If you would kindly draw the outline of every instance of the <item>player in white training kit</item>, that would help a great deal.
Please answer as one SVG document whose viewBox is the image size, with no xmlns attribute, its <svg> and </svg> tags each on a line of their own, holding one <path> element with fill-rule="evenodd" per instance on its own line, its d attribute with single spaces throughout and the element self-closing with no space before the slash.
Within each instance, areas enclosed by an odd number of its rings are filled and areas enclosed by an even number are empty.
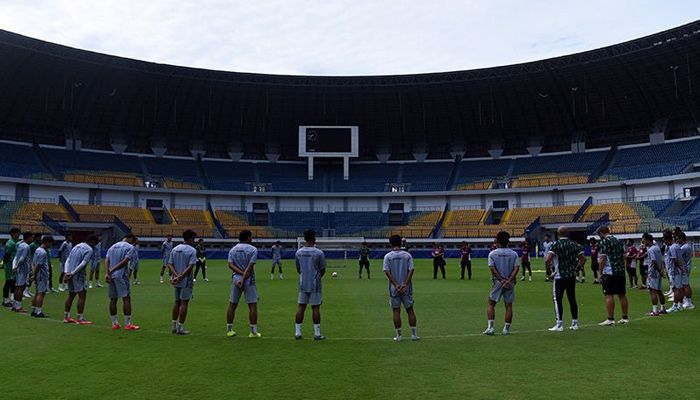
<svg viewBox="0 0 700 400">
<path fill-rule="evenodd" d="M 669 313 L 680 311 L 684 308 L 682 306 L 683 292 L 682 277 L 685 271 L 685 263 L 682 257 L 681 250 L 681 246 L 675 243 L 674 233 L 667 229 L 663 234 L 663 240 L 666 245 L 665 262 L 668 277 L 673 293 L 673 305 L 666 311 Z"/>
<path fill-rule="evenodd" d="M 43 312 L 43 302 L 45 294 L 50 290 L 49 273 L 49 256 L 48 252 L 54 241 L 53 236 L 47 235 L 41 239 L 41 244 L 35 251 L 32 262 L 36 286 L 36 290 L 35 295 L 32 301 L 32 311 L 31 316 L 39 318 L 48 318 Z"/>
<path fill-rule="evenodd" d="M 65 263 L 73 247 L 72 240 L 72 236 L 70 233 L 66 233 L 64 241 L 59 248 L 58 253 L 60 264 L 59 286 L 58 289 L 62 292 L 67 290 L 67 285 L 64 284 L 64 269 Z"/>
<path fill-rule="evenodd" d="M 139 285 L 140 283 L 138 279 L 138 273 L 140 268 L 139 263 L 140 263 L 139 258 L 139 252 L 140 248 L 138 238 L 136 238 L 133 244 L 134 248 L 133 254 L 131 259 L 129 263 L 129 272 L 131 277 L 132 275 L 134 285 Z"/>
<path fill-rule="evenodd" d="M 674 235 L 680 248 L 680 253 L 683 259 L 685 266 L 685 268 L 681 276 L 681 280 L 683 299 L 682 308 L 685 310 L 691 310 L 695 308 L 694 304 L 692 302 L 692 289 L 690 285 L 690 275 L 692 268 L 692 246 L 687 241 L 686 234 L 679 228 L 675 228 Z"/>
<path fill-rule="evenodd" d="M 33 235 L 30 231 L 23 234 L 23 240 L 19 241 L 15 255 L 11 266 L 13 274 L 15 274 L 15 285 L 14 300 L 12 304 L 12 311 L 20 313 L 27 313 L 22 307 L 22 301 L 24 297 L 24 293 L 25 289 L 31 286 L 30 278 L 31 266 L 32 262 L 30 254 L 30 244 L 33 240 Z"/>
<path fill-rule="evenodd" d="M 642 237 L 642 243 L 646 246 L 647 252 L 644 261 L 644 266 L 647 270 L 647 281 L 646 285 L 650 294 L 652 305 L 652 311 L 646 315 L 654 317 L 662 314 L 666 314 L 665 303 L 665 297 L 662 290 L 663 260 L 663 256 L 659 247 L 654 240 L 653 236 L 648 233 L 644 233 Z"/>
<path fill-rule="evenodd" d="M 282 253 L 283 247 L 281 241 L 277 241 L 271 248 L 272 255 L 272 259 L 271 280 L 275 280 L 274 279 L 275 268 L 277 267 L 279 271 L 279 279 L 281 280 L 283 279 L 282 264 L 281 259 L 282 261 Z"/>
<path fill-rule="evenodd" d="M 233 271 L 230 295 L 230 299 L 227 311 L 227 336 L 232 337 L 237 334 L 233 329 L 233 323 L 237 306 L 242 296 L 244 297 L 249 309 L 249 319 L 250 329 L 249 338 L 259 338 L 263 336 L 257 329 L 257 310 L 258 296 L 255 278 L 255 273 L 254 269 L 257 261 L 258 249 L 251 245 L 252 241 L 252 232 L 248 230 L 242 230 L 239 234 L 239 243 L 234 246 L 229 252 L 228 257 L 228 267 Z"/>
<path fill-rule="evenodd" d="M 114 244 L 108 249 L 105 259 L 105 280 L 108 285 L 108 296 L 110 300 L 109 311 L 113 330 L 117 330 L 121 328 L 118 321 L 117 308 L 117 301 L 121 298 L 123 303 L 124 325 L 124 329 L 129 331 L 136 330 L 140 330 L 139 326 L 132 323 L 132 316 L 131 291 L 129 273 L 129 265 L 135 251 L 134 243 L 136 242 L 136 237 L 130 233 L 125 236 L 123 240 Z"/>
<path fill-rule="evenodd" d="M 515 279 L 519 270 L 518 263 L 519 257 L 516 252 L 508 248 L 510 236 L 507 232 L 502 231 L 497 234 L 496 239 L 498 245 L 497 249 L 491 251 L 488 256 L 488 265 L 491 271 L 493 284 L 489 295 L 487 313 L 488 324 L 486 329 L 483 334 L 491 336 L 495 333 L 494 323 L 495 317 L 495 307 L 502 297 L 505 304 L 505 324 L 502 333 L 504 335 L 509 335 L 513 314 L 512 305 L 515 299 Z"/>
<path fill-rule="evenodd" d="M 98 242 L 94 249 L 92 258 L 90 262 L 89 287 L 87 288 L 92 289 L 93 287 L 93 277 L 96 282 L 96 286 L 99 288 L 103 287 L 99 280 L 99 271 L 101 259 L 101 250 L 102 248 L 101 243 Z"/>
<path fill-rule="evenodd" d="M 393 314 L 393 320 L 396 332 L 395 341 L 400 342 L 403 338 L 402 334 L 401 305 L 403 304 L 409 319 L 409 324 L 411 331 L 411 339 L 415 341 L 420 340 L 416 330 L 416 317 L 414 309 L 414 305 L 412 279 L 414 272 L 414 265 L 412 256 L 407 252 L 401 249 L 401 237 L 398 235 L 392 235 L 389 241 L 393 250 L 385 255 L 383 263 L 383 269 L 389 281 L 389 290 L 390 304 Z"/>
<path fill-rule="evenodd" d="M 160 273 L 160 284 L 164 283 L 164 273 L 169 264 L 168 264 L 170 259 L 170 255 L 173 249 L 172 235 L 167 235 L 166 240 L 161 244 L 161 248 L 162 266 Z"/>
<path fill-rule="evenodd" d="M 295 256 L 297 273 L 299 273 L 299 285 L 298 306 L 295 318 L 295 339 L 299 340 L 302 339 L 302 325 L 307 304 L 312 306 L 312 316 L 314 327 L 314 340 L 318 341 L 327 339 L 321 333 L 320 324 L 321 320 L 320 307 L 322 303 L 322 278 L 325 274 L 326 270 L 326 263 L 325 254 L 319 249 L 315 247 L 316 239 L 316 231 L 309 229 L 304 232 L 304 236 L 305 242 L 304 246 L 297 251 Z"/>
<path fill-rule="evenodd" d="M 184 243 L 180 244 L 172 249 L 168 262 L 171 283 L 174 287 L 175 300 L 172 312 L 172 326 L 171 333 L 178 335 L 188 335 L 192 332 L 186 330 L 184 324 L 185 324 L 188 310 L 188 304 L 192 297 L 193 288 L 194 284 L 193 279 L 193 270 L 197 261 L 196 252 L 194 244 L 197 234 L 191 230 L 187 230 L 183 232 L 183 239 Z"/>
<path fill-rule="evenodd" d="M 98 242 L 98 238 L 94 235 L 89 235 L 85 241 L 73 247 L 64 265 L 64 280 L 67 284 L 67 289 L 69 293 L 65 303 L 64 314 L 64 323 L 74 323 L 82 325 L 88 325 L 93 323 L 84 318 L 84 313 L 86 298 L 86 273 L 85 269 L 90 261 L 93 253 L 93 248 Z M 78 311 L 78 320 L 71 318 L 70 313 L 73 301 L 78 295 L 77 313 Z"/>
</svg>

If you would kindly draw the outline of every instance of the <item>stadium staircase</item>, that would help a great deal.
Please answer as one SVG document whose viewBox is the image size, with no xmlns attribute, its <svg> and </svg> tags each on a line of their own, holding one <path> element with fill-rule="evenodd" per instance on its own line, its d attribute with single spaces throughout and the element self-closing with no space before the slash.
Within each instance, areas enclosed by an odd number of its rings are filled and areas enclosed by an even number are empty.
<svg viewBox="0 0 700 400">
<path fill-rule="evenodd" d="M 144 180 L 148 181 L 152 181 L 153 180 L 147 167 L 143 159 L 143 157 L 138 157 L 140 168 L 141 166 L 142 173 L 144 177 Z"/>
<path fill-rule="evenodd" d="M 459 156 L 456 156 L 446 185 L 446 190 L 454 190 L 456 180 L 457 180 L 460 168 L 459 167 L 462 160 L 462 156 L 457 155 Z"/>
<path fill-rule="evenodd" d="M 592 205 L 593 201 L 592 197 L 589 196 L 586 201 L 582 204 L 578 211 L 576 212 L 574 217 L 573 222 L 577 222 L 581 221 L 581 220 L 586 213 L 587 209 Z"/>
<path fill-rule="evenodd" d="M 603 160 L 591 173 L 588 178 L 588 183 L 593 183 L 597 181 L 609 167 L 617 151 L 617 146 L 613 145 L 608 152 Z"/>
<path fill-rule="evenodd" d="M 660 210 L 658 216 L 663 217 L 661 218 L 668 217 L 675 217 L 680 216 L 687 207 L 692 204 L 692 201 L 688 202 L 678 201 L 677 200 L 672 202 L 666 207 Z"/>
<path fill-rule="evenodd" d="M 444 236 L 444 232 L 443 225 L 446 219 L 450 213 L 449 212 L 449 203 L 447 203 L 444 208 L 442 213 L 435 226 L 431 235 L 431 238 L 441 238 Z"/>
<path fill-rule="evenodd" d="M 72 218 L 75 221 L 80 221 L 80 217 L 79 214 L 66 198 L 62 195 L 59 195 L 59 205 L 63 206 L 68 213 Z"/>
<path fill-rule="evenodd" d="M 221 238 L 229 238 L 228 234 L 217 217 L 210 202 L 207 202 L 207 211 L 212 220 L 213 223 Z"/>
<path fill-rule="evenodd" d="M 514 169 L 515 167 L 515 159 L 512 159 L 510 162 L 504 178 L 507 182 L 510 182 L 512 178 Z"/>
<path fill-rule="evenodd" d="M 196 162 L 198 176 L 205 188 L 210 189 L 211 187 L 210 182 L 206 174 L 203 164 L 202 160 L 201 155 L 197 155 L 195 162 Z"/>
<path fill-rule="evenodd" d="M 35 153 L 36 157 L 39 161 L 44 170 L 51 174 L 55 179 L 60 180 L 61 176 L 52 168 L 45 154 L 41 148 L 37 144 L 33 144 L 32 148 Z"/>
</svg>

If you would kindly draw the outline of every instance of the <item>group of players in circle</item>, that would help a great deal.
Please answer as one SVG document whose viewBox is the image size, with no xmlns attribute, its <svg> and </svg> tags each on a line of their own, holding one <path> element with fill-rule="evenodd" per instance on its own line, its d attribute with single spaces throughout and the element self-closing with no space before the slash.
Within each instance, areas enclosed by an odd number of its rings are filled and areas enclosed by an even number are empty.
<svg viewBox="0 0 700 400">
<path fill-rule="evenodd" d="M 661 245 L 648 233 L 642 234 L 640 251 L 634 250 L 612 235 L 608 226 L 601 226 L 597 232 L 601 241 L 592 240 L 592 265 L 596 282 L 601 284 L 605 298 L 607 317 L 600 325 L 629 324 L 626 279 L 632 261 L 639 260 L 642 273 L 642 286 L 649 289 L 652 306 L 650 317 L 694 308 L 690 283 L 692 248 L 681 229 L 664 231 Z M 12 228 L 2 264 L 7 272 L 2 304 L 12 308 L 13 312 L 24 313 L 22 301 L 34 278 L 36 293 L 32 299 L 32 316 L 44 319 L 43 305 L 44 295 L 51 290 L 51 267 L 48 253 L 54 242 L 49 234 L 36 241 L 31 233 L 24 233 L 21 241 L 19 228 Z M 556 323 L 549 331 L 563 332 L 563 298 L 566 293 L 571 313 L 571 330 L 579 330 L 578 311 L 575 288 L 586 262 L 582 246 L 570 239 L 567 227 L 559 227 L 557 241 L 546 240 L 543 244 L 547 280 L 552 280 Z M 174 247 L 171 236 L 162 244 L 163 265 L 161 283 L 165 269 L 169 270 L 171 283 L 174 288 L 171 332 L 177 335 L 191 334 L 185 327 L 189 302 L 192 297 L 195 279 L 195 267 L 202 268 L 206 280 L 205 264 L 206 258 L 202 241 L 195 243 L 198 234 L 187 229 L 183 234 L 183 243 Z M 509 336 L 512 323 L 516 281 L 521 264 L 529 266 L 528 248 L 520 255 L 509 247 L 510 235 L 503 230 L 496 235 L 494 248 L 488 253 L 488 266 L 492 275 L 492 284 L 488 298 L 486 335 L 495 335 L 495 306 L 502 298 L 505 304 L 505 324 L 501 334 Z M 88 287 L 86 267 L 99 261 L 99 237 L 92 235 L 73 247 L 64 243 L 59 250 L 61 257 L 60 289 L 69 291 L 65 302 L 64 323 L 84 325 L 92 324 L 84 315 L 87 288 L 92 286 L 92 277 L 100 273 L 92 270 Z M 257 308 L 258 296 L 255 278 L 258 249 L 252 245 L 252 234 L 248 229 L 239 232 L 239 242 L 229 250 L 227 264 L 233 275 L 227 312 L 226 337 L 236 336 L 233 326 L 237 306 L 242 299 L 249 308 L 250 339 L 263 337 L 257 328 Z M 140 330 L 131 319 L 131 277 L 138 285 L 138 239 L 131 233 L 107 249 L 104 264 L 105 281 L 108 285 L 109 312 L 114 330 L 121 329 L 117 314 L 118 299 L 122 300 L 125 330 Z M 295 318 L 295 339 L 302 339 L 302 326 L 306 309 L 310 304 L 312 311 L 314 340 L 324 340 L 321 330 L 322 279 L 326 271 L 325 253 L 316 247 L 316 232 L 308 229 L 304 234 L 305 244 L 295 252 L 295 263 L 299 278 L 298 306 Z M 388 291 L 395 330 L 394 341 L 403 341 L 401 314 L 402 305 L 408 316 L 411 340 L 418 340 L 412 281 L 414 265 L 407 241 L 396 234 L 389 238 L 391 249 L 383 258 L 383 269 L 389 283 Z M 467 268 L 471 280 L 471 248 L 463 241 L 461 248 L 462 279 Z M 438 269 L 442 269 L 444 278 L 444 247 L 436 246 L 433 251 L 434 280 Z M 365 267 L 369 279 L 369 249 L 364 242 L 359 252 L 360 278 Z M 272 279 L 277 265 L 282 279 L 280 242 L 272 248 L 273 260 Z M 673 305 L 667 309 L 661 282 L 665 276 L 669 279 Z M 619 300 L 622 313 L 620 321 L 614 321 L 615 295 Z M 71 317 L 72 304 L 77 296 L 77 320 Z M 638 282 L 630 276 L 631 288 Z"/>
</svg>

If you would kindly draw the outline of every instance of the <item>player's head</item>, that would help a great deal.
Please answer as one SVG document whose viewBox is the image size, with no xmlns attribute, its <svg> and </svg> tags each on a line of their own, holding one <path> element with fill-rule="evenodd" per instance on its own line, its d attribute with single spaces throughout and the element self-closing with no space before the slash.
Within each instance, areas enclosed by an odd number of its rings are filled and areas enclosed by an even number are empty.
<svg viewBox="0 0 700 400">
<path fill-rule="evenodd" d="M 196 232 L 190 229 L 183 231 L 182 238 L 183 236 L 183 241 L 188 244 L 193 244 L 195 239 L 197 236 Z"/>
<path fill-rule="evenodd" d="M 69 241 L 68 242 L 72 241 L 72 234 L 70 233 L 66 233 L 65 236 L 65 241 Z"/>
<path fill-rule="evenodd" d="M 510 234 L 505 231 L 501 231 L 497 233 L 496 237 L 496 241 L 500 247 L 507 247 L 508 244 L 510 239 Z"/>
<path fill-rule="evenodd" d="M 44 235 L 41 239 L 41 245 L 46 248 L 53 246 L 54 240 L 53 236 L 49 235 Z"/>
<path fill-rule="evenodd" d="M 42 237 L 40 233 L 35 233 L 33 236 L 33 241 L 37 243 L 41 243 Z"/>
<path fill-rule="evenodd" d="M 22 236 L 23 236 L 23 241 L 24 239 L 25 243 L 29 243 L 33 241 L 34 234 L 32 232 L 26 231 L 28 232 L 24 232 Z"/>
<path fill-rule="evenodd" d="M 363 247 L 367 247 L 367 242 L 364 242 L 360 245 Z"/>
<path fill-rule="evenodd" d="M 99 239 L 96 235 L 92 234 L 91 234 L 85 239 L 85 243 L 89 244 L 91 247 L 95 247 L 99 241 Z"/>
<path fill-rule="evenodd" d="M 560 226 L 557 230 L 557 232 L 558 236 L 564 238 L 568 238 L 569 233 L 568 228 L 564 226 Z"/>
<path fill-rule="evenodd" d="M 391 247 L 395 248 L 400 247 L 402 243 L 402 239 L 401 236 L 397 235 L 391 235 L 389 239 L 389 240 Z"/>
<path fill-rule="evenodd" d="M 14 227 L 10 229 L 10 235 L 12 239 L 16 241 L 19 237 L 21 233 L 21 231 L 19 228 L 15 227 Z"/>
<path fill-rule="evenodd" d="M 597 230 L 598 236 L 602 239 L 606 238 L 609 234 L 610 236 L 610 228 L 606 225 L 601 225 Z"/>
<path fill-rule="evenodd" d="M 593 245 L 597 244 L 597 239 L 593 237 L 592 236 L 589 240 L 589 242 L 592 246 Z"/>
<path fill-rule="evenodd" d="M 545 240 L 549 241 L 550 239 L 551 241 L 551 235 L 550 233 L 546 233 L 545 236 Z"/>
<path fill-rule="evenodd" d="M 642 243 L 646 245 L 647 246 L 652 246 L 653 244 L 654 239 L 652 235 L 649 233 L 644 233 L 642 236 Z"/>
<path fill-rule="evenodd" d="M 401 240 L 402 244 L 406 244 L 407 240 L 406 238 L 402 238 Z"/>
<path fill-rule="evenodd" d="M 674 238 L 673 232 L 669 229 L 665 229 L 663 232 L 663 240 L 666 245 L 670 245 L 673 244 Z"/>
<path fill-rule="evenodd" d="M 203 243 L 203 238 L 199 238 L 198 241 L 198 243 L 201 243 L 199 244 Z"/>
<path fill-rule="evenodd" d="M 132 233 L 128 233 L 124 238 L 125 241 L 133 245 L 137 240 L 136 236 Z"/>
<path fill-rule="evenodd" d="M 626 242 L 626 243 L 628 247 L 633 245 L 634 243 L 635 242 L 631 239 L 628 239 Z"/>
<path fill-rule="evenodd" d="M 169 233 L 166 237 L 166 238 L 168 242 L 172 241 L 172 235 L 170 234 Z"/>
<path fill-rule="evenodd" d="M 673 230 L 674 237 L 676 240 L 677 241 L 682 242 L 682 243 L 686 241 L 686 234 L 682 231 L 680 227 L 675 227 L 674 232 Z"/>
<path fill-rule="evenodd" d="M 282 241 L 278 240 L 276 241 L 276 245 L 281 246 L 281 242 Z"/>
<path fill-rule="evenodd" d="M 310 244 L 314 244 L 316 241 L 316 232 L 312 229 L 308 229 L 304 231 L 304 239 L 306 243 Z"/>
<path fill-rule="evenodd" d="M 239 233 L 239 242 L 244 243 L 251 243 L 252 241 L 252 232 L 249 230 L 241 230 Z"/>
</svg>

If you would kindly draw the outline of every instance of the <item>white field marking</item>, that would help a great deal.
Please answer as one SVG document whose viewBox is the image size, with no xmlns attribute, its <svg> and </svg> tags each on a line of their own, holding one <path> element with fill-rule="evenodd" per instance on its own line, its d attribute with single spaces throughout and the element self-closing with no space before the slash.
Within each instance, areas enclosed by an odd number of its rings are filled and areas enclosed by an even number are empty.
<svg viewBox="0 0 700 400">
<path fill-rule="evenodd" d="M 325 341 L 392 341 L 393 337 L 329 337 Z M 467 333 L 463 334 L 441 335 L 435 335 L 421 336 L 421 340 L 428 339 L 454 339 L 476 337 L 484 336 L 483 333 Z M 538 329 L 517 331 L 512 331 L 510 335 L 516 335 L 540 333 L 546 333 L 550 335 L 557 335 L 551 333 L 546 329 Z M 272 340 L 295 341 L 293 335 L 287 336 L 264 336 L 257 340 Z M 208 334 L 201 335 L 192 333 L 194 336 L 201 337 L 220 338 L 228 340 L 233 340 L 222 334 L 218 335 Z M 85 327 L 100 328 L 104 330 L 111 330 L 111 326 L 106 325 L 93 324 L 83 326 Z M 171 331 L 151 330 L 150 329 L 146 332 L 162 334 L 173 335 Z M 643 316 L 635 319 L 630 319 L 630 323 L 658 317 Z M 597 323 L 590 324 L 579 324 L 580 328 L 599 327 Z M 64 321 L 50 318 L 45 318 L 42 320 L 63 324 Z M 312 340 L 314 335 L 308 335 L 306 340 Z M 246 338 L 247 334 L 241 334 L 240 337 Z M 611 329 L 611 327 L 600 327 L 602 329 Z"/>
</svg>

